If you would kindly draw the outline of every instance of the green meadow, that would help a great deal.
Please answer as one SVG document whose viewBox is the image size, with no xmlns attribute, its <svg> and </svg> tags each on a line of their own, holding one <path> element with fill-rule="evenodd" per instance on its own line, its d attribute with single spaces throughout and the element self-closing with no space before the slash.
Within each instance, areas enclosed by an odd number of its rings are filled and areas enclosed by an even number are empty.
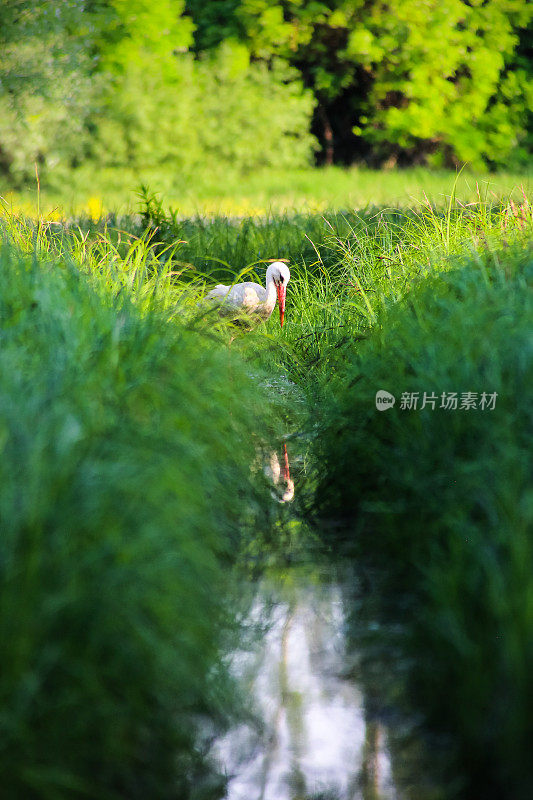
<svg viewBox="0 0 533 800">
<path fill-rule="evenodd" d="M 329 169 L 286 174 L 273 172 L 236 183 L 214 177 L 198 190 L 146 175 L 100 176 L 89 208 L 86 176 L 4 197 L 0 228 L 0 520 L 0 654 L 0 777 L 6 796 L 26 798 L 223 798 L 225 780 L 209 757 L 205 731 L 222 731 L 242 713 L 243 700 L 228 669 L 227 654 L 239 640 L 245 600 L 238 591 L 242 570 L 260 574 L 272 556 L 284 563 L 294 542 L 310 536 L 321 559 L 349 561 L 358 577 L 351 632 L 356 639 L 358 603 L 375 623 L 359 677 L 369 681 L 378 664 L 384 675 L 377 703 L 411 722 L 434 798 L 527 800 L 531 794 L 533 723 L 533 498 L 531 485 L 533 352 L 532 192 L 526 176 L 356 170 Z M 287 258 L 291 271 L 284 328 L 276 315 L 247 333 L 198 303 L 213 283 L 263 279 L 268 260 Z M 297 471 L 296 498 L 291 507 L 275 503 L 262 466 L 272 448 L 297 440 L 306 453 Z M 383 412 L 375 408 L 378 389 L 393 393 L 396 405 Z M 401 788 L 406 798 L 424 797 L 412 775 Z M 456 392 L 456 409 L 442 400 Z"/>
<path fill-rule="evenodd" d="M 95 220 L 110 214 L 129 215 L 137 213 L 143 207 L 138 195 L 143 184 L 155 192 L 167 210 L 171 209 L 180 217 L 208 216 L 241 217 L 289 213 L 294 214 L 376 206 L 389 206 L 419 208 L 427 196 L 442 206 L 455 185 L 455 197 L 462 202 L 493 199 L 512 193 L 516 200 L 521 196 L 520 187 L 530 190 L 532 177 L 527 168 L 517 172 L 462 171 L 457 179 L 453 170 L 430 170 L 420 167 L 404 169 L 376 170 L 361 165 L 348 168 L 333 166 L 317 170 L 313 167 L 259 168 L 244 172 L 225 163 L 196 170 L 194 174 L 172 167 L 166 170 L 159 167 L 105 167 L 96 169 L 88 163 L 66 172 L 61 170 L 40 176 L 38 169 L 25 184 L 17 188 L 8 178 L 0 176 L 0 194 L 5 205 L 15 213 L 36 216 L 42 213 L 48 220 L 59 220 L 65 216 L 88 217 Z"/>
</svg>

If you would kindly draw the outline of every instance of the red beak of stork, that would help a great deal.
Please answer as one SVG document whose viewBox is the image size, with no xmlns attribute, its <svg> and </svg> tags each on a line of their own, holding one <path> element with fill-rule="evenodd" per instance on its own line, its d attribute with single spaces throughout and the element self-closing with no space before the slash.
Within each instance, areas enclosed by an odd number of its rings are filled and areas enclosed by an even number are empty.
<svg viewBox="0 0 533 800">
<path fill-rule="evenodd" d="M 283 328 L 285 309 L 286 287 L 283 283 L 278 283 L 276 289 L 277 287 L 277 293 L 279 306 L 280 318 L 280 324 Z"/>
</svg>

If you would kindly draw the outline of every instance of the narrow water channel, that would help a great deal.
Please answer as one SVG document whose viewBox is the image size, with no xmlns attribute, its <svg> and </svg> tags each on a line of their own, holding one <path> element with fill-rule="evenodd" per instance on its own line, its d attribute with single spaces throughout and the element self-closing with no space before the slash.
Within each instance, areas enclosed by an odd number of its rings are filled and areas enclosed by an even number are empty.
<svg viewBox="0 0 533 800">
<path fill-rule="evenodd" d="M 346 617 L 341 586 L 330 579 L 322 580 L 294 568 L 275 580 L 263 580 L 257 586 L 248 622 L 258 633 L 250 646 L 233 654 L 233 670 L 250 702 L 250 721 L 231 730 L 216 743 L 216 757 L 227 777 L 227 800 L 392 800 L 398 796 L 393 783 L 386 731 L 381 724 L 367 717 L 363 690 L 348 674 L 349 657 L 346 636 Z"/>
</svg>

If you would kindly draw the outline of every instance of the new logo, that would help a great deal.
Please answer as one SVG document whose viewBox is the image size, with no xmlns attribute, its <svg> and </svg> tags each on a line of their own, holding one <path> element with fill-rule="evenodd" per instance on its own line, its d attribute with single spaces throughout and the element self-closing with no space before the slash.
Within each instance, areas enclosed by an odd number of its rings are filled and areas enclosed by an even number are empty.
<svg viewBox="0 0 533 800">
<path fill-rule="evenodd" d="M 395 403 L 395 397 L 390 393 L 384 390 L 378 390 L 375 397 L 375 402 L 377 410 L 383 411 L 393 407 Z"/>
</svg>

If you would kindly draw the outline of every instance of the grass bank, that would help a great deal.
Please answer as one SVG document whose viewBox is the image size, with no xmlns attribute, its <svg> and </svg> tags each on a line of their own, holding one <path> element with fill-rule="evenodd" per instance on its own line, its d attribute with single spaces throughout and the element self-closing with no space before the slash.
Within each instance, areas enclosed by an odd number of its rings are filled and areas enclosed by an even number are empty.
<svg viewBox="0 0 533 800">
<path fill-rule="evenodd" d="M 533 447 L 532 385 L 533 251 L 523 230 L 515 243 L 492 242 L 443 260 L 440 275 L 433 271 L 418 280 L 398 302 L 380 302 L 371 326 L 361 334 L 361 324 L 341 344 L 315 406 L 317 487 L 313 505 L 326 544 L 360 560 L 385 631 L 382 646 L 393 628 L 401 666 L 404 698 L 410 711 L 422 712 L 423 729 L 438 735 L 442 758 L 429 755 L 447 797 L 528 798 L 533 780 L 531 762 L 533 685 L 530 677 L 533 664 L 533 508 L 531 504 L 531 454 Z M 377 410 L 375 399 L 379 389 L 394 395 L 396 403 L 387 410 Z"/>
<path fill-rule="evenodd" d="M 239 358 L 197 328 L 193 330 L 176 319 L 168 278 L 140 267 L 109 259 L 97 263 L 83 257 L 83 249 L 53 250 L 39 232 L 28 239 L 28 229 L 11 227 L 0 242 L 0 521 L 0 656 L 1 660 L 0 775 L 5 796 L 29 798 L 130 798 L 211 797 L 222 782 L 203 757 L 201 744 L 206 723 L 216 726 L 231 708 L 232 698 L 224 661 L 229 635 L 236 625 L 231 607 L 233 554 L 247 532 L 268 524 L 261 479 L 250 472 L 267 414 L 259 388 L 249 378 Z"/>
</svg>

